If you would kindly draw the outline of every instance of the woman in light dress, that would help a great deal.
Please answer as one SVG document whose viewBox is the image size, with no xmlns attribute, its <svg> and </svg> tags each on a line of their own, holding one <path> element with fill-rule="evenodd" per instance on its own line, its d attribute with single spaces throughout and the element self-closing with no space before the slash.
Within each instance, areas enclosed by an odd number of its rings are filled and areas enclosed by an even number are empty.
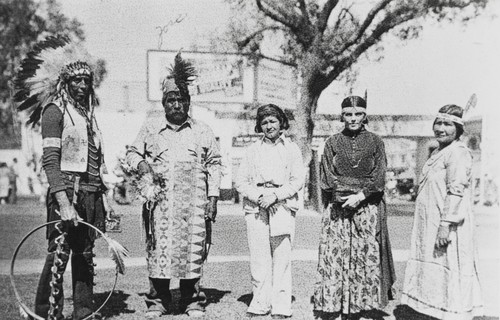
<svg viewBox="0 0 500 320">
<path fill-rule="evenodd" d="M 407 264 L 401 302 L 409 306 L 420 313 L 440 319 L 449 320 L 462 320 L 471 319 L 482 312 L 482 305 L 477 268 L 477 256 L 473 238 L 474 225 L 471 196 L 472 184 L 471 174 L 472 160 L 471 152 L 459 138 L 465 130 L 462 118 L 463 112 L 461 107 L 454 105 L 446 105 L 440 109 L 433 125 L 433 131 L 439 146 L 431 155 L 423 167 L 419 183 L 411 242 L 410 257 Z"/>
</svg>

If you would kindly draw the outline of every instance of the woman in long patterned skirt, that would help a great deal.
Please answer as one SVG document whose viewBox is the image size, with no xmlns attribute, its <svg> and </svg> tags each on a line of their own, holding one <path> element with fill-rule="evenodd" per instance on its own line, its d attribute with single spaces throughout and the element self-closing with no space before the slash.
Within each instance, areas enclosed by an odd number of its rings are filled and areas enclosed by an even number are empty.
<svg viewBox="0 0 500 320">
<path fill-rule="evenodd" d="M 357 96 L 346 97 L 342 103 L 342 119 L 346 126 L 343 131 L 330 137 L 326 142 L 320 169 L 321 187 L 326 208 L 322 222 L 317 273 L 317 280 L 313 297 L 314 309 L 317 318 L 326 319 L 347 319 L 351 317 L 371 317 L 370 312 L 381 308 L 387 304 L 388 300 L 393 298 L 391 288 L 395 278 L 392 257 L 387 229 L 385 205 L 383 198 L 385 183 L 386 159 L 383 142 L 381 138 L 365 129 L 366 117 L 366 100 Z"/>
</svg>

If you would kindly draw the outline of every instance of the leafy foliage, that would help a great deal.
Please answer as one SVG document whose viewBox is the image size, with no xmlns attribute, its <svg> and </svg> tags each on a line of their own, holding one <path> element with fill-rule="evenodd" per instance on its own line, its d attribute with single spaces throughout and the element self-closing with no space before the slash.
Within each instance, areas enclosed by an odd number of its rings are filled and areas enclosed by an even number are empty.
<svg viewBox="0 0 500 320">
<path fill-rule="evenodd" d="M 298 119 L 300 143 L 307 160 L 308 150 L 312 137 L 312 115 L 316 113 L 317 102 L 320 95 L 333 81 L 343 80 L 349 84 L 356 79 L 356 63 L 362 57 L 367 56 L 376 61 L 383 58 L 384 43 L 388 37 L 402 41 L 407 41 L 418 37 L 424 26 L 423 21 L 466 23 L 480 14 L 487 4 L 489 0 L 380 0 L 374 1 L 358 0 L 350 1 L 328 0 L 257 0 L 253 1 L 233 0 L 226 0 L 234 13 L 226 33 L 217 40 L 217 46 L 238 51 L 242 53 L 270 56 L 287 64 L 296 65 L 302 80 L 300 99 L 296 112 Z"/>
<path fill-rule="evenodd" d="M 370 57 L 376 61 L 382 59 L 384 44 L 389 35 L 401 41 L 407 41 L 418 37 L 424 26 L 423 21 L 466 23 L 480 14 L 487 4 L 489 0 L 342 0 L 256 0 L 251 2 L 242 0 L 227 0 L 235 14 L 224 38 L 217 39 L 219 48 L 224 44 L 229 48 L 244 53 L 277 58 L 289 65 L 296 65 L 301 79 L 300 96 L 295 113 L 296 122 L 293 128 L 306 163 L 312 159 L 311 144 L 313 137 L 314 121 L 318 100 L 321 94 L 332 82 L 342 80 L 349 86 L 355 81 L 357 75 L 356 64 L 362 57 Z M 311 176 L 311 184 L 315 186 L 317 177 Z"/>
<path fill-rule="evenodd" d="M 2 0 L 0 3 L 0 55 L 3 59 L 0 59 L 0 100 L 5 101 L 10 97 L 10 82 L 15 73 L 17 67 L 24 56 L 31 48 L 35 43 L 49 36 L 64 35 L 79 41 L 84 41 L 85 37 L 82 25 L 77 19 L 70 19 L 63 14 L 59 5 L 56 0 L 44 0 L 40 1 L 32 0 Z M 105 65 L 105 61 L 100 61 L 99 67 L 96 71 L 97 85 L 106 74 Z"/>
</svg>

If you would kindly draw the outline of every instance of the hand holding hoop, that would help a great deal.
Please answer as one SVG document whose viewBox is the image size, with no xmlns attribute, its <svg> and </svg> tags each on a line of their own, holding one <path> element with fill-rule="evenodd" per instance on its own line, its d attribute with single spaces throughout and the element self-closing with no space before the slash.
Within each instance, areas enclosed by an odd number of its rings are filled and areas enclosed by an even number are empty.
<svg viewBox="0 0 500 320">
<path fill-rule="evenodd" d="M 112 258 L 115 262 L 116 266 L 115 280 L 112 288 L 109 294 L 103 303 L 90 315 L 83 319 L 84 320 L 89 319 L 103 308 L 110 298 L 116 286 L 119 273 L 124 274 L 124 268 L 123 259 L 120 255 L 128 256 L 128 250 L 112 239 L 100 230 L 91 224 L 82 220 L 79 222 L 93 229 L 99 233 L 108 244 L 108 248 L 112 254 Z M 15 250 L 11 260 L 10 275 L 10 281 L 17 301 L 20 307 L 23 311 L 34 319 L 43 320 L 47 320 L 37 315 L 24 304 L 18 291 L 14 279 L 14 270 L 15 260 L 22 245 L 34 232 L 44 227 L 62 222 L 61 220 L 48 222 L 37 227 L 30 231 L 19 243 Z"/>
</svg>

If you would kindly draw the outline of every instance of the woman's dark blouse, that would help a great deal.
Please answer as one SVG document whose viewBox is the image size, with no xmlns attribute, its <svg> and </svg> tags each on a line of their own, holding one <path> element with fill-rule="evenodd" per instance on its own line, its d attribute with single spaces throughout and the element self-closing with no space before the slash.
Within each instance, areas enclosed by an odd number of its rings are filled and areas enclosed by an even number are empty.
<svg viewBox="0 0 500 320">
<path fill-rule="evenodd" d="M 354 133 L 346 129 L 339 133 L 332 136 L 326 141 L 320 167 L 320 178 L 321 188 L 329 197 L 343 196 L 356 193 L 362 191 L 367 199 L 380 198 L 383 194 L 385 186 L 386 158 L 384 144 L 381 138 L 375 134 L 368 131 L 363 128 L 360 132 Z"/>
</svg>

